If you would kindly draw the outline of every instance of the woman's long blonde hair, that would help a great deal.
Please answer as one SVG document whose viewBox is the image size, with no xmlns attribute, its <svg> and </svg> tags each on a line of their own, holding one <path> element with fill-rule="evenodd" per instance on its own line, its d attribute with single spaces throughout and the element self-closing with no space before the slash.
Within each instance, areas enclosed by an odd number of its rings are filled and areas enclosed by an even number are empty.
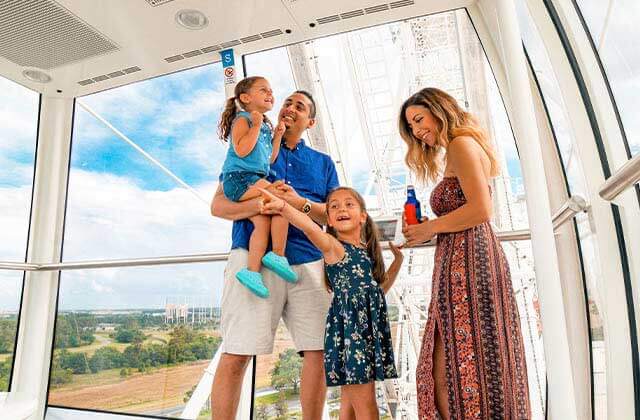
<svg viewBox="0 0 640 420">
<path fill-rule="evenodd" d="M 480 126 L 475 117 L 461 108 L 453 97 L 440 89 L 429 87 L 421 90 L 410 97 L 404 102 L 400 110 L 398 124 L 400 135 L 408 146 L 408 150 L 405 159 L 407 166 L 416 174 L 419 181 L 435 181 L 442 173 L 442 161 L 439 156 L 439 147 L 446 148 L 450 142 L 457 137 L 464 136 L 472 137 L 482 148 L 488 156 L 491 165 L 490 176 L 496 176 L 499 172 L 499 166 L 487 134 Z M 430 147 L 414 136 L 406 117 L 406 109 L 411 106 L 422 106 L 429 110 L 436 120 L 438 127 L 438 132 L 435 137 L 437 147 Z"/>
<path fill-rule="evenodd" d="M 326 214 L 328 218 L 329 208 L 328 204 L 332 195 L 338 191 L 343 190 L 349 192 L 359 205 L 362 211 L 366 213 L 366 220 L 361 232 L 361 239 L 364 243 L 370 260 L 372 265 L 372 274 L 375 281 L 382 287 L 388 280 L 385 269 L 383 256 L 379 240 L 377 226 L 367 211 L 365 202 L 363 198 L 357 191 L 352 188 L 346 187 L 337 187 L 329 193 L 326 200 L 327 206 Z M 327 233 L 337 238 L 337 232 L 331 227 L 327 227 Z M 331 290 L 329 282 L 325 271 L 325 281 L 327 289 Z"/>
</svg>

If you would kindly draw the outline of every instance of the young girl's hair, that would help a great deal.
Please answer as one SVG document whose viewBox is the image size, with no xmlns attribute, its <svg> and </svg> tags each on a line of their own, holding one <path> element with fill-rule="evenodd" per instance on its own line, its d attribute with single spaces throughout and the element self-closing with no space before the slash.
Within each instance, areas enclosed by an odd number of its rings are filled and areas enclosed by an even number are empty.
<svg viewBox="0 0 640 420">
<path fill-rule="evenodd" d="M 261 80 L 267 80 L 263 77 L 259 76 L 251 76 L 244 79 L 237 83 L 234 90 L 234 95 L 226 100 L 224 108 L 218 127 L 218 135 L 221 140 L 226 141 L 230 135 L 233 122 L 237 115 L 239 108 L 244 110 L 245 106 L 240 99 L 240 95 L 248 92 L 256 81 Z M 264 118 L 268 125 L 273 129 L 273 126 L 265 114 Z"/>
<path fill-rule="evenodd" d="M 330 192 L 326 199 L 327 207 L 327 217 L 330 210 L 328 204 L 332 195 L 338 191 L 348 191 L 355 199 L 360 207 L 361 211 L 366 212 L 366 221 L 361 233 L 362 237 L 361 239 L 366 245 L 367 252 L 372 264 L 373 279 L 381 286 L 388 280 L 385 270 L 384 261 L 382 255 L 382 251 L 379 243 L 377 227 L 373 220 L 366 210 L 366 205 L 364 200 L 360 194 L 354 189 L 347 187 L 337 187 Z M 331 227 L 327 227 L 327 233 L 337 238 L 337 232 Z M 325 282 L 328 289 L 331 290 L 330 284 L 325 271 Z"/>
<path fill-rule="evenodd" d="M 435 181 L 442 171 L 442 165 L 437 147 L 430 147 L 414 136 L 405 115 L 407 108 L 414 105 L 425 107 L 431 112 L 438 125 L 438 133 L 436 133 L 436 146 L 447 147 L 450 141 L 459 136 L 470 136 L 478 143 L 488 156 L 491 166 L 490 174 L 495 177 L 499 171 L 499 166 L 487 134 L 480 126 L 475 117 L 461 108 L 453 97 L 440 89 L 429 87 L 421 90 L 410 97 L 401 106 L 398 123 L 400 135 L 408 146 L 408 150 L 405 159 L 407 166 L 417 174 L 419 180 L 423 182 L 428 180 Z"/>
</svg>

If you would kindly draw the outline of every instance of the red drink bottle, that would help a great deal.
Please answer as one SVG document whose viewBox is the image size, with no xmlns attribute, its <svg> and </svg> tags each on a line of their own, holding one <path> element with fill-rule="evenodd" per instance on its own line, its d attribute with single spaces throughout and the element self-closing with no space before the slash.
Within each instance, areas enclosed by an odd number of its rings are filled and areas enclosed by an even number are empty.
<svg viewBox="0 0 640 420">
<path fill-rule="evenodd" d="M 415 190 L 413 185 L 407 185 L 407 199 L 404 205 L 404 210 L 406 222 L 410 225 L 416 224 L 420 223 L 420 206 L 418 201 L 416 197 Z"/>
</svg>

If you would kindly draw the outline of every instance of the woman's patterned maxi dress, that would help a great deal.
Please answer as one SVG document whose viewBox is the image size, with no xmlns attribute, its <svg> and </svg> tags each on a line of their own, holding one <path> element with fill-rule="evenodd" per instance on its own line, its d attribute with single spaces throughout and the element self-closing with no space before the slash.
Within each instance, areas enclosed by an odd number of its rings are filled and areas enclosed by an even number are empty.
<svg viewBox="0 0 640 420">
<path fill-rule="evenodd" d="M 449 414 L 451 420 L 468 419 L 530 419 L 530 410 L 525 356 L 517 307 L 513 292 L 508 264 L 502 248 L 489 223 L 485 222 L 477 226 L 460 232 L 439 234 L 437 239 L 432 292 L 417 373 L 419 419 L 436 419 L 433 367 L 434 333 L 437 328 L 444 345 Z M 445 177 L 434 189 L 431 196 L 431 206 L 436 215 L 441 216 L 454 210 L 466 203 L 462 189 L 456 177 Z"/>
</svg>

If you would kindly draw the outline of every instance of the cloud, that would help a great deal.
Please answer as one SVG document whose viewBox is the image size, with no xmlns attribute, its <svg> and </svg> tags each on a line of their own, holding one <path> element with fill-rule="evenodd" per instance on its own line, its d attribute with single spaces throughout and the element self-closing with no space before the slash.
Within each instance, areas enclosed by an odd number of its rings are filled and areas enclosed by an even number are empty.
<svg viewBox="0 0 640 420">
<path fill-rule="evenodd" d="M 208 205 L 201 202 L 185 189 L 177 188 L 167 191 L 151 191 L 141 189 L 125 177 L 89 172 L 74 168 L 71 173 L 64 250 L 64 261 L 129 258 L 220 252 L 227 252 L 230 246 L 230 222 L 211 217 Z M 60 305 L 61 309 L 136 308 L 160 307 L 166 299 L 182 296 L 194 300 L 201 296 L 210 296 L 212 301 L 221 297 L 223 263 L 204 263 L 181 265 L 73 271 L 63 272 Z M 198 193 L 211 198 L 218 184 L 197 186 Z"/>
<path fill-rule="evenodd" d="M 0 77 L 0 90 L 2 93 L 2 98 L 0 101 L 0 120 L 3 124 L 0 128 L 0 154 L 10 153 L 23 152 L 32 148 L 37 135 L 38 107 L 38 94 L 11 81 Z"/>
</svg>

